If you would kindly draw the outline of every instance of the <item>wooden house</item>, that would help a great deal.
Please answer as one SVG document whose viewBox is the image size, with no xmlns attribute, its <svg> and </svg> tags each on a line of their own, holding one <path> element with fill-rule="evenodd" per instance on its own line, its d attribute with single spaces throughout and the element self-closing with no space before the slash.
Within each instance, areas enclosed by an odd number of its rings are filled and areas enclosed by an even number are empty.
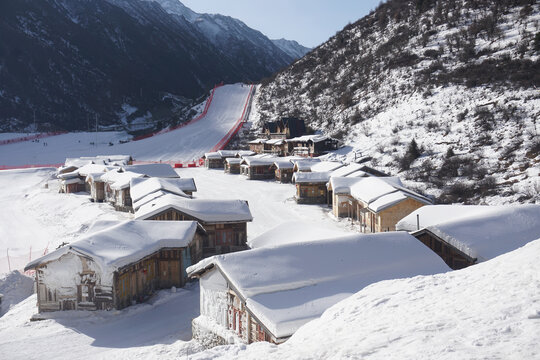
<svg viewBox="0 0 540 360">
<path fill-rule="evenodd" d="M 274 171 L 272 171 L 272 165 L 274 164 L 275 158 L 271 157 L 257 157 L 244 157 L 240 165 L 240 173 L 248 177 L 248 179 L 253 180 L 273 179 L 275 175 Z"/>
<path fill-rule="evenodd" d="M 66 178 L 61 180 L 60 183 L 60 187 L 59 191 L 62 193 L 74 193 L 85 192 L 86 190 L 85 182 L 82 180 L 77 176 L 76 177 Z"/>
<path fill-rule="evenodd" d="M 86 180 L 86 184 L 89 186 L 90 190 L 91 201 L 96 202 L 101 202 L 105 201 L 105 182 L 101 177 L 105 174 L 100 172 L 101 173 L 91 173 L 87 175 Z"/>
<path fill-rule="evenodd" d="M 288 144 L 288 155 L 300 156 L 305 157 L 314 157 L 323 155 L 333 150 L 337 150 L 339 144 L 337 140 L 328 137 L 323 135 L 305 135 L 303 136 L 294 138 L 286 140 Z"/>
<path fill-rule="evenodd" d="M 288 183 L 292 180 L 294 164 L 289 160 L 283 159 L 285 160 L 278 160 L 274 162 L 270 169 L 274 171 L 276 181 L 283 183 Z"/>
<path fill-rule="evenodd" d="M 98 310 L 121 309 L 134 303 L 144 301 L 157 290 L 174 286 L 181 287 L 188 281 L 186 268 L 197 261 L 193 254 L 199 253 L 204 230 L 194 221 L 174 222 L 156 222 L 134 221 L 116 222 L 106 221 L 96 223 L 81 239 L 58 249 L 28 264 L 24 270 L 35 270 L 35 277 L 39 312 L 63 310 Z"/>
<path fill-rule="evenodd" d="M 292 181 L 295 183 L 296 189 L 295 199 L 298 204 L 327 204 L 327 184 L 330 179 L 331 173 L 329 172 L 298 172 L 293 175 Z"/>
<path fill-rule="evenodd" d="M 285 156 L 287 152 L 287 143 L 282 139 L 271 139 L 266 141 L 264 144 L 264 148 L 263 153 L 269 154 L 280 157 L 281 156 Z"/>
<path fill-rule="evenodd" d="M 279 120 L 272 122 L 266 122 L 263 126 L 263 134 L 271 139 L 285 139 L 297 137 L 304 135 L 306 132 L 305 121 L 297 118 L 289 117 L 284 117 Z"/>
<path fill-rule="evenodd" d="M 188 199 L 173 195 L 164 195 L 140 207 L 135 214 L 136 219 L 143 220 L 167 220 L 176 221 L 191 220 L 198 221 L 204 228 L 207 234 L 203 242 L 202 257 L 244 250 L 247 248 L 247 222 L 251 222 L 252 218 L 247 201 L 237 200 L 216 200 Z"/>
<path fill-rule="evenodd" d="M 243 159 L 239 158 L 226 158 L 225 161 L 224 171 L 225 173 L 234 174 L 240 174 L 240 165 Z"/>
<path fill-rule="evenodd" d="M 306 159 L 298 160 L 298 158 L 295 160 L 293 160 L 294 165 L 293 170 L 293 172 L 311 172 L 311 168 L 316 162 L 320 162 L 322 160 L 316 158 L 312 159 Z"/>
<path fill-rule="evenodd" d="M 396 227 L 400 230 L 409 232 L 443 259 L 451 269 L 460 269 L 484 261 L 488 260 L 521 247 L 529 242 L 540 238 L 540 205 L 492 206 L 458 205 L 433 205 L 420 208 L 399 221 Z"/>
<path fill-rule="evenodd" d="M 264 341 L 280 344 L 284 342 L 306 323 L 319 317 L 329 307 L 373 283 L 384 280 L 440 273 L 450 270 L 441 259 L 405 231 L 371 235 L 351 235 L 283 245 L 257 248 L 252 250 L 205 259 L 189 268 L 188 275 L 199 279 L 200 291 L 200 316 L 192 321 L 192 337 L 208 347 L 229 343 L 231 337 L 237 342 L 250 343 Z M 277 236 L 283 237 L 281 230 Z"/>
<path fill-rule="evenodd" d="M 216 168 L 223 168 L 224 166 L 224 161 L 221 155 L 217 152 L 211 152 L 209 153 L 205 153 L 203 157 L 205 167 L 209 169 Z"/>
<path fill-rule="evenodd" d="M 431 205 L 432 201 L 424 196 L 408 189 L 404 188 L 398 178 L 388 178 L 368 177 L 363 179 L 359 182 L 351 186 L 351 195 L 356 200 L 357 208 L 356 212 L 359 218 L 361 231 L 367 233 L 395 231 L 397 222 L 415 210 L 425 205 Z"/>
<path fill-rule="evenodd" d="M 116 211 L 133 212 L 132 204 L 133 205 L 130 192 L 130 185 L 131 179 L 144 177 L 144 175 L 139 173 L 135 173 L 121 169 L 107 172 L 101 176 L 101 180 L 104 182 L 105 200 L 115 207 Z"/>
<path fill-rule="evenodd" d="M 250 150 L 251 151 L 257 154 L 261 154 L 264 152 L 267 139 L 263 139 L 259 138 L 260 139 L 256 139 L 249 142 L 248 143 Z"/>
<path fill-rule="evenodd" d="M 347 217 L 356 220 L 358 219 L 357 214 L 357 203 L 355 198 L 351 194 L 351 186 L 362 180 L 362 177 L 344 177 L 332 176 L 327 184 L 328 195 L 331 200 L 332 212 L 335 217 Z"/>
</svg>

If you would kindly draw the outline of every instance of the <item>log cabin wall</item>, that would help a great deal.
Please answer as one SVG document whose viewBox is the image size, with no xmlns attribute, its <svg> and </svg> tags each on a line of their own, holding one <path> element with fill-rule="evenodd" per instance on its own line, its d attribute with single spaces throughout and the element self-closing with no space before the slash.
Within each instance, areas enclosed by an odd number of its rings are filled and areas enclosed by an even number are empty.
<svg viewBox="0 0 540 360">
<path fill-rule="evenodd" d="M 444 241 L 427 230 L 423 230 L 413 234 L 414 236 L 444 260 L 449 267 L 454 270 L 458 270 L 467 267 L 476 263 L 476 259 L 470 257 Z"/>
<path fill-rule="evenodd" d="M 327 190 L 326 183 L 296 183 L 296 202 L 300 204 L 325 204 L 327 201 Z"/>
<path fill-rule="evenodd" d="M 147 220 L 178 221 L 196 221 L 200 223 L 206 232 L 206 236 L 202 236 L 202 250 L 201 257 L 196 259 L 195 263 L 204 258 L 215 255 L 245 250 L 247 249 L 247 222 L 234 222 L 212 223 L 207 223 L 198 219 L 183 213 L 175 209 L 169 209 L 162 212 L 151 217 Z"/>
<path fill-rule="evenodd" d="M 224 166 L 224 160 L 221 158 L 217 159 L 210 158 L 212 159 L 205 159 L 205 167 L 208 168 L 223 168 Z"/>
<path fill-rule="evenodd" d="M 275 173 L 271 170 L 271 165 L 260 165 L 258 166 L 251 166 L 249 167 L 249 171 L 248 178 L 253 180 L 272 179 L 275 177 Z"/>
<path fill-rule="evenodd" d="M 114 282 L 116 305 L 116 309 L 121 309 L 130 305 L 135 302 L 143 302 L 157 290 L 166 288 L 177 287 L 183 287 L 187 281 L 185 274 L 185 267 L 183 263 L 185 248 L 165 248 L 141 260 L 126 266 L 118 270 L 114 275 Z"/>
<path fill-rule="evenodd" d="M 332 199 L 332 208 L 334 216 L 339 217 L 346 217 L 356 219 L 356 214 L 357 208 L 356 201 L 351 195 L 347 194 L 333 194 Z"/>
<path fill-rule="evenodd" d="M 408 198 L 377 213 L 376 218 L 376 232 L 395 231 L 397 222 L 399 222 L 403 218 L 419 208 L 425 205 L 425 204 L 416 200 L 411 198 Z"/>
</svg>

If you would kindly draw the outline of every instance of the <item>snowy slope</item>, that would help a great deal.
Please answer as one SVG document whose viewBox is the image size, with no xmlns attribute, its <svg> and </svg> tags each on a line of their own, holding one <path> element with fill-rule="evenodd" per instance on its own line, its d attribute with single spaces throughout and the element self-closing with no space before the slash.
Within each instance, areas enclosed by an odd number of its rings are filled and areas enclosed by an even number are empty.
<svg viewBox="0 0 540 360">
<path fill-rule="evenodd" d="M 287 342 L 279 346 L 262 343 L 246 346 L 233 346 L 216 348 L 196 355 L 194 359 L 403 359 L 540 359 L 538 343 L 540 308 L 538 290 L 540 286 L 540 264 L 537 260 L 537 255 L 540 251 L 540 239 L 522 248 L 489 261 L 463 270 L 438 275 L 380 282 L 370 286 L 327 310 L 320 319 L 314 320 L 298 330 Z"/>
<path fill-rule="evenodd" d="M 168 133 L 135 142 L 123 144 L 117 142 L 126 138 L 126 134 L 113 132 L 96 134 L 90 133 L 72 133 L 43 139 L 40 143 L 24 142 L 2 146 L 0 153 L 0 165 L 51 164 L 63 163 L 67 157 L 93 156 L 97 155 L 130 154 L 137 160 L 160 161 L 190 161 L 199 158 L 219 142 L 241 116 L 249 93 L 249 86 L 237 84 L 217 88 L 206 117 L 192 124 Z M 97 140 L 98 146 L 90 145 Z M 43 146 L 43 142 L 47 142 L 47 147 Z M 109 142 L 116 144 L 109 147 Z"/>
</svg>

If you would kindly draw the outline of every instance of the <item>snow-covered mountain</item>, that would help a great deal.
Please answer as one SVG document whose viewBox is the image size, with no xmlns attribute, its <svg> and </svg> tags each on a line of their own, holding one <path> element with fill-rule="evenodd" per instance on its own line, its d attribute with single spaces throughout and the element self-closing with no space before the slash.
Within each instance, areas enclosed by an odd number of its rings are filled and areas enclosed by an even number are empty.
<svg viewBox="0 0 540 360">
<path fill-rule="evenodd" d="M 292 40 L 288 40 L 281 38 L 283 39 L 276 39 L 271 41 L 282 50 L 291 56 L 295 59 L 299 59 L 308 53 L 312 49 L 303 46 L 296 41 Z"/>
<path fill-rule="evenodd" d="M 135 121 L 158 127 L 180 122 L 187 118 L 194 99 L 205 96 L 216 83 L 256 82 L 292 62 L 293 58 L 282 51 L 263 35 L 237 20 L 219 15 L 197 15 L 177 1 L 105 0 L 78 1 L 62 0 L 7 0 L 0 3 L 0 113 L 0 131 L 30 130 L 35 121 L 39 131 L 56 130 L 86 130 L 96 119 L 101 126 L 114 126 Z M 125 109 L 131 109 L 127 118 Z"/>
<path fill-rule="evenodd" d="M 241 21 L 231 17 L 218 14 L 199 14 L 193 11 L 177 0 L 145 0 L 156 2 L 170 14 L 182 16 L 199 30 L 210 42 L 221 50 L 223 55 L 239 62 L 244 66 L 244 70 L 249 73 L 251 64 L 254 59 L 260 59 L 258 66 L 262 65 L 271 72 L 275 71 L 285 64 L 289 64 L 299 57 L 295 54 L 302 48 L 298 43 L 298 50 L 291 52 L 295 48 L 292 43 L 287 47 L 284 48 L 270 39 L 260 32 L 249 27 Z"/>
<path fill-rule="evenodd" d="M 369 15 L 350 25 L 270 80 L 263 83 L 258 99 L 258 120 L 272 120 L 281 115 L 303 117 L 311 127 L 342 139 L 349 147 L 342 150 L 340 158 L 371 157 L 374 165 L 407 179 L 410 185 L 435 194 L 442 202 L 540 202 L 540 126 L 538 122 L 540 111 L 540 3 L 533 1 L 458 0 L 440 1 L 391 0 L 383 3 Z"/>
</svg>

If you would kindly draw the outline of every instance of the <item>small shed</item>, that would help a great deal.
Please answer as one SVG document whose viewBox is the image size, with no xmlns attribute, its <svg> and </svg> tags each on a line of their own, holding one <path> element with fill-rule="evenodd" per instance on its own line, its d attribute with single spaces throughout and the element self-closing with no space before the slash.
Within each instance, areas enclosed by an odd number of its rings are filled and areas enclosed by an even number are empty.
<svg viewBox="0 0 540 360">
<path fill-rule="evenodd" d="M 486 206 L 464 205 L 432 205 L 420 208 L 398 222 L 397 229 L 408 231 L 437 254 L 453 269 L 460 269 L 484 261 L 488 260 L 521 247 L 529 242 L 540 238 L 540 205 Z"/>
<path fill-rule="evenodd" d="M 175 221 L 194 220 L 199 222 L 204 228 L 207 234 L 203 242 L 202 253 L 199 257 L 204 257 L 243 250 L 247 249 L 247 223 L 253 220 L 247 201 L 239 200 L 222 200 L 188 199 L 168 194 L 155 199 L 140 207 L 135 214 L 136 219 L 143 220 L 164 220 Z"/>
<path fill-rule="evenodd" d="M 146 300 L 157 290 L 174 286 L 181 287 L 187 282 L 186 268 L 197 261 L 192 256 L 199 251 L 204 230 L 193 221 L 175 222 L 155 222 L 135 221 L 115 222 L 108 221 L 97 223 L 80 239 L 29 263 L 24 270 L 35 270 L 35 277 L 39 312 L 63 310 L 96 310 L 121 309 L 134 303 Z"/>
<path fill-rule="evenodd" d="M 215 152 L 211 152 L 209 153 L 205 153 L 203 157 L 204 161 L 205 167 L 209 169 L 216 168 L 223 168 L 224 166 L 224 160 L 220 154 L 221 153 Z"/>
<path fill-rule="evenodd" d="M 293 175 L 292 181 L 295 183 L 296 191 L 295 199 L 298 204 L 327 204 L 327 184 L 330 179 L 331 172 L 298 172 Z"/>
<path fill-rule="evenodd" d="M 281 160 L 276 160 L 271 167 L 274 172 L 276 181 L 283 183 L 288 183 L 292 180 L 294 164 L 290 160 L 285 159 Z"/>
<path fill-rule="evenodd" d="M 264 152 L 265 148 L 265 144 L 267 140 L 267 139 L 258 138 L 249 142 L 248 143 L 250 150 L 251 151 L 255 153 L 260 154 Z"/>
<path fill-rule="evenodd" d="M 321 316 L 326 309 L 367 286 L 378 281 L 441 273 L 450 270 L 441 259 L 405 231 L 372 235 L 353 235 L 322 240 L 259 248 L 248 251 L 214 257 L 203 260 L 188 269 L 189 276 L 200 279 L 200 316 L 192 321 L 193 337 L 207 346 L 214 344 L 226 344 L 231 337 L 240 342 L 248 343 L 266 341 L 278 344 L 284 342 L 306 323 Z"/>
<path fill-rule="evenodd" d="M 332 212 L 335 217 L 347 217 L 357 221 L 357 205 L 356 200 L 351 194 L 351 187 L 363 179 L 360 177 L 348 177 L 332 176 L 327 184 L 328 193 L 331 200 Z"/>
<path fill-rule="evenodd" d="M 244 157 L 240 165 L 240 173 L 248 177 L 248 179 L 253 180 L 273 179 L 275 175 L 274 171 L 272 171 L 272 166 L 276 159 L 273 157 L 260 157 L 254 156 L 252 157 Z"/>
<path fill-rule="evenodd" d="M 225 159 L 225 163 L 224 170 L 225 173 L 234 174 L 240 174 L 240 165 L 242 161 L 242 158 L 238 158 L 234 157 L 236 158 L 229 158 Z"/>
</svg>

